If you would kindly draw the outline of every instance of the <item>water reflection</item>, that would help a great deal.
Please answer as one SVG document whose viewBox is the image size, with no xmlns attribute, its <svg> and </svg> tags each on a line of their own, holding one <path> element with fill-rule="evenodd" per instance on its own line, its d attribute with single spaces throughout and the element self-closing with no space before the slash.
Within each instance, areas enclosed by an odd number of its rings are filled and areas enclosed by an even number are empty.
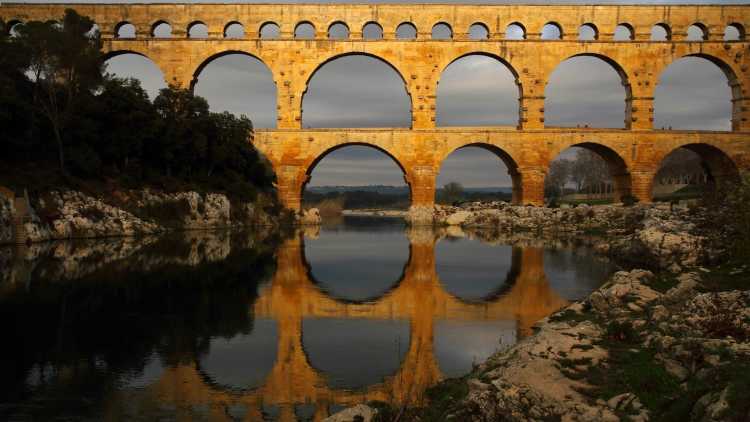
<svg viewBox="0 0 750 422">
<path fill-rule="evenodd" d="M 24 278 L 14 263 L 0 285 L 0 315 L 8 340 L 20 347 L 3 350 L 3 362 L 11 362 L 15 376 L 3 379 L 0 416 L 45 418 L 49 415 L 110 420 L 175 418 L 179 420 L 321 420 L 339 407 L 368 400 L 421 404 L 424 390 L 446 376 L 458 376 L 470 370 L 473 363 L 529 334 L 533 323 L 600 284 L 613 268 L 591 256 L 586 249 L 561 245 L 551 248 L 537 240 L 502 239 L 492 235 L 407 229 L 395 220 L 379 220 L 383 225 L 349 219 L 336 226 L 285 238 L 221 234 L 213 244 L 210 236 L 119 246 L 107 243 L 73 247 L 64 253 L 10 254 L 9 262 L 26 265 Z M 98 249 L 126 251 L 106 262 Z"/>
</svg>

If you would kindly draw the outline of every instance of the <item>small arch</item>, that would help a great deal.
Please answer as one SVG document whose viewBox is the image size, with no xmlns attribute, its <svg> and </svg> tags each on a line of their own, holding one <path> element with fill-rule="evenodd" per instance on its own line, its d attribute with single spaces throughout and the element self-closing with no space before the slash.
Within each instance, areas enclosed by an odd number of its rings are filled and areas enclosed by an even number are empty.
<svg viewBox="0 0 750 422">
<path fill-rule="evenodd" d="M 562 29 L 558 23 L 554 22 L 549 22 L 543 26 L 541 34 L 541 39 L 546 40 L 558 40 L 562 39 L 563 34 Z"/>
<path fill-rule="evenodd" d="M 259 33 L 259 37 L 262 39 L 276 39 L 280 38 L 280 28 L 277 23 L 273 22 L 265 22 L 260 26 Z"/>
<path fill-rule="evenodd" d="M 241 39 L 245 37 L 245 33 L 244 26 L 240 22 L 236 21 L 232 21 L 226 24 L 224 28 L 223 33 L 224 38 L 231 39 Z"/>
<path fill-rule="evenodd" d="M 19 35 L 18 30 L 23 23 L 22 21 L 18 20 L 10 20 L 5 26 L 6 33 L 11 37 L 16 37 Z"/>
<path fill-rule="evenodd" d="M 526 33 L 527 35 L 526 29 L 523 25 L 517 22 L 515 22 L 508 25 L 505 32 L 505 39 L 510 40 L 522 40 L 526 39 Z"/>
<path fill-rule="evenodd" d="M 209 35 L 208 30 L 208 26 L 204 23 L 200 21 L 195 21 L 188 25 L 187 32 L 188 38 L 195 39 L 203 39 L 208 38 Z"/>
<path fill-rule="evenodd" d="M 415 25 L 409 22 L 405 22 L 398 25 L 396 29 L 396 38 L 404 40 L 413 40 L 417 39 L 417 29 Z"/>
<path fill-rule="evenodd" d="M 131 39 L 136 38 L 136 27 L 129 22 L 125 21 L 118 23 L 115 27 L 115 37 L 119 39 Z"/>
<path fill-rule="evenodd" d="M 704 143 L 686 143 L 675 148 L 665 154 L 660 161 L 659 168 L 654 177 L 652 185 L 652 196 L 657 200 L 668 200 L 700 196 L 703 192 L 712 190 L 725 183 L 735 181 L 740 178 L 739 168 L 729 155 L 716 146 Z"/>
<path fill-rule="evenodd" d="M 335 22 L 330 25 L 328 29 L 328 38 L 334 40 L 345 40 L 349 38 L 350 34 L 348 26 L 344 23 L 339 21 L 340 22 Z"/>
<path fill-rule="evenodd" d="M 616 26 L 613 36 L 613 40 L 618 41 L 630 41 L 634 39 L 634 35 L 635 33 L 633 28 L 631 24 L 625 23 L 621 23 Z"/>
<path fill-rule="evenodd" d="M 666 41 L 671 40 L 671 30 L 669 26 L 665 23 L 657 23 L 652 27 L 651 32 L 650 41 Z"/>
<path fill-rule="evenodd" d="M 484 23 L 478 22 L 473 24 L 469 28 L 469 38 L 473 40 L 485 40 L 489 39 L 489 29 Z"/>
<path fill-rule="evenodd" d="M 599 33 L 598 29 L 594 24 L 590 23 L 585 23 L 579 27 L 578 39 L 582 41 L 593 41 L 599 39 Z"/>
<path fill-rule="evenodd" d="M 614 150 L 596 142 L 587 141 L 570 145 L 559 151 L 553 160 L 551 160 L 545 178 L 545 198 L 549 201 L 555 198 L 559 199 L 569 193 L 571 185 L 575 185 L 575 193 L 587 195 L 597 199 L 609 199 L 619 202 L 624 198 L 631 195 L 631 178 L 627 164 L 623 158 Z"/>
<path fill-rule="evenodd" d="M 294 39 L 315 39 L 315 27 L 310 21 L 304 21 L 297 24 L 294 31 Z"/>
<path fill-rule="evenodd" d="M 739 23 L 731 23 L 725 28 L 724 37 L 724 41 L 741 41 L 745 40 L 746 35 L 744 26 Z"/>
<path fill-rule="evenodd" d="M 172 34 L 172 27 L 167 21 L 161 20 L 156 22 L 152 25 L 151 32 L 151 36 L 154 38 L 171 38 Z"/>
<path fill-rule="evenodd" d="M 434 40 L 449 40 L 453 38 L 453 34 L 452 29 L 448 24 L 443 22 L 439 22 L 433 26 L 431 33 L 431 38 Z"/>
<path fill-rule="evenodd" d="M 700 22 L 696 22 L 688 27 L 686 41 L 704 41 L 708 39 L 708 30 L 706 26 Z"/>
<path fill-rule="evenodd" d="M 362 29 L 363 39 L 368 40 L 379 40 L 383 39 L 383 29 L 381 25 L 376 22 L 369 22 L 364 25 Z"/>
</svg>

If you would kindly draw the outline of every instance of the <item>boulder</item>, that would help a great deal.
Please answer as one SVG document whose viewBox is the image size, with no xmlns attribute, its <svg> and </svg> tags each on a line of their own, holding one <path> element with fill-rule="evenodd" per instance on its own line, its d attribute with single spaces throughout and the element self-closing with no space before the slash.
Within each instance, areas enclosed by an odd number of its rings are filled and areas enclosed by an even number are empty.
<svg viewBox="0 0 750 422">
<path fill-rule="evenodd" d="M 377 410 L 369 406 L 362 404 L 361 404 L 347 408 L 327 418 L 323 419 L 323 422 L 370 422 L 378 414 Z"/>
</svg>

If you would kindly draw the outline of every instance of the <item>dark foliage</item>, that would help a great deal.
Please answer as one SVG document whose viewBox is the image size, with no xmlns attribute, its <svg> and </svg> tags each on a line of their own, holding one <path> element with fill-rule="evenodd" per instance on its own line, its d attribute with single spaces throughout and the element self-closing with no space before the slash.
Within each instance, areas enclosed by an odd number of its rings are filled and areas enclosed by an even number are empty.
<svg viewBox="0 0 750 422">
<path fill-rule="evenodd" d="M 68 185 L 106 182 L 127 188 L 152 187 L 169 191 L 184 189 L 225 192 L 233 199 L 253 200 L 258 191 L 272 191 L 273 175 L 268 165 L 249 144 L 254 129 L 249 119 L 225 113 L 211 113 L 205 100 L 188 90 L 171 87 L 162 90 L 152 103 L 137 80 L 115 78 L 105 74 L 104 60 L 97 34 L 89 32 L 93 22 L 69 9 L 60 22 L 26 22 L 11 36 L 1 27 L 0 36 L 0 151 L 0 183 L 16 190 L 28 188 L 33 192 Z"/>
</svg>

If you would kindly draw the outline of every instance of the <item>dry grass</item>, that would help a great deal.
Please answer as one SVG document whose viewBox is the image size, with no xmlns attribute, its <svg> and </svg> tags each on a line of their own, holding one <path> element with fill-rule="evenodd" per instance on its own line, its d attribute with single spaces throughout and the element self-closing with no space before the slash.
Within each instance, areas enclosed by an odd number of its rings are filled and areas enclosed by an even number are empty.
<svg viewBox="0 0 750 422">
<path fill-rule="evenodd" d="M 344 202 L 343 198 L 336 198 L 332 199 L 326 199 L 314 205 L 314 207 L 318 209 L 321 217 L 334 217 L 342 215 L 342 212 L 344 208 Z"/>
</svg>

